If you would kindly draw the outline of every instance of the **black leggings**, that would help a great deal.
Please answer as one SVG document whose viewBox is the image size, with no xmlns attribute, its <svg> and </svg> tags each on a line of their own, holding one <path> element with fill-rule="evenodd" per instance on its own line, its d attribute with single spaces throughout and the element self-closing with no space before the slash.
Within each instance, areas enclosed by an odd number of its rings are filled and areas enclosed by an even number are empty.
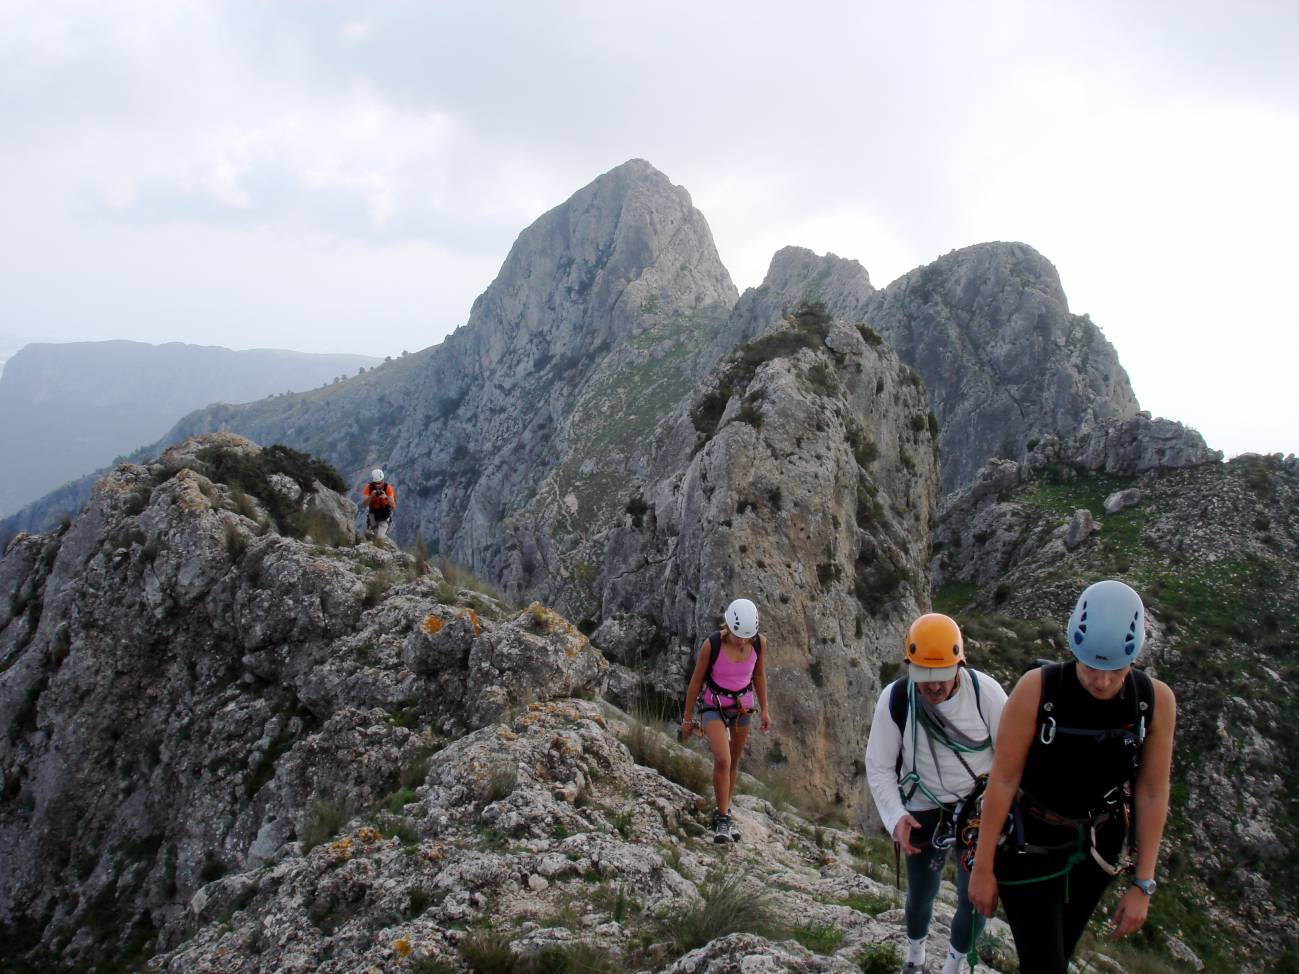
<svg viewBox="0 0 1299 974">
<path fill-rule="evenodd" d="M 1067 876 L 1019 885 L 998 885 L 998 890 L 1015 942 L 1021 973 L 1026 974 L 1067 974 L 1068 962 L 1101 897 L 1112 878 L 1089 859 L 1074 866 Z"/>
</svg>

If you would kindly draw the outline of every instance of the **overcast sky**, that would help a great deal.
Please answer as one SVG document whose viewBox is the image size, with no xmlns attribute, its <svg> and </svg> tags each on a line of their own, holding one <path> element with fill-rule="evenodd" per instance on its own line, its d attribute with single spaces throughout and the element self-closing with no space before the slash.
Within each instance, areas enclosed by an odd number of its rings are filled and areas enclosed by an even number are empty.
<svg viewBox="0 0 1299 974">
<path fill-rule="evenodd" d="M 1058 266 L 1073 312 L 1088 312 L 1118 349 L 1143 407 L 1194 426 L 1225 453 L 1299 451 L 1299 302 L 1293 293 L 1299 211 L 1299 3 L 943 2 L 923 4 L 818 3 L 428 2 L 395 3 L 0 0 L 0 335 L 63 340 L 121 338 L 389 355 L 433 345 L 465 319 L 522 228 L 601 173 L 632 157 L 644 157 L 691 192 L 739 289 L 759 284 L 773 252 L 790 243 L 861 260 L 878 287 L 954 248 L 994 239 L 1029 242 Z"/>
</svg>

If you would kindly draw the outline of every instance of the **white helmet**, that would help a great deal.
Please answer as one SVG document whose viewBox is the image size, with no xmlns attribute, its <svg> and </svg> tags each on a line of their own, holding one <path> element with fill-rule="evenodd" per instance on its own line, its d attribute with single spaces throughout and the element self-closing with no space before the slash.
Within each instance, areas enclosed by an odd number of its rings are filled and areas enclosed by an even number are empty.
<svg viewBox="0 0 1299 974">
<path fill-rule="evenodd" d="M 379 468 L 376 468 L 371 471 L 371 480 L 375 482 L 379 482 L 384 480 L 384 474 L 383 470 Z"/>
<path fill-rule="evenodd" d="M 756 605 L 748 599 L 741 598 L 733 601 L 725 610 L 724 617 L 727 628 L 736 636 L 743 639 L 751 638 L 757 634 L 759 625 L 758 611 Z"/>
</svg>

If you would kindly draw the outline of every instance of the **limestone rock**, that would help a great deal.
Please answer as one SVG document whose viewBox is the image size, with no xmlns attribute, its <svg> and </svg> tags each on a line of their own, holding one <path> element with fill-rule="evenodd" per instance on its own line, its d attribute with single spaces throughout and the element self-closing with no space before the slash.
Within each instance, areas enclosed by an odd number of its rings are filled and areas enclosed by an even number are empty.
<svg viewBox="0 0 1299 974">
<path fill-rule="evenodd" d="M 740 349 L 713 376 L 689 407 L 676 415 L 641 493 L 646 508 L 639 527 L 629 524 L 611 534 L 605 566 L 604 611 L 609 618 L 634 617 L 660 630 L 646 672 L 650 686 L 679 700 L 702 640 L 719 625 L 721 612 L 732 598 L 743 595 L 756 601 L 771 650 L 767 665 L 774 721 L 770 736 L 750 739 L 755 759 L 780 766 L 793 786 L 828 803 L 840 803 L 866 815 L 860 759 L 870 715 L 857 704 L 878 692 L 880 662 L 893 656 L 897 635 L 928 597 L 925 587 L 925 539 L 937 492 L 936 459 L 923 384 L 886 346 L 820 312 L 808 312 Z"/>
<path fill-rule="evenodd" d="M 1103 505 L 1106 514 L 1114 514 L 1139 504 L 1142 498 L 1142 494 L 1139 488 L 1129 488 L 1122 490 L 1116 491 L 1107 496 Z"/>
<path fill-rule="evenodd" d="M 1075 465 L 1112 474 L 1133 475 L 1156 469 L 1173 469 L 1222 461 L 1222 452 L 1209 449 L 1199 433 L 1176 422 L 1165 419 L 1151 419 L 1150 414 L 1144 412 L 1117 422 L 1100 423 L 1079 433 L 1065 450 Z"/>
<path fill-rule="evenodd" d="M 1135 417 L 1139 406 L 1113 348 L 1089 318 L 1071 314 L 1055 268 L 1032 248 L 1018 243 L 986 243 L 956 251 L 906 275 L 872 296 L 864 310 L 866 319 L 925 380 L 942 433 L 943 483 L 947 492 L 969 483 L 989 457 L 1022 459 L 1030 440 L 1049 434 L 1066 437 L 1108 420 Z"/>
</svg>

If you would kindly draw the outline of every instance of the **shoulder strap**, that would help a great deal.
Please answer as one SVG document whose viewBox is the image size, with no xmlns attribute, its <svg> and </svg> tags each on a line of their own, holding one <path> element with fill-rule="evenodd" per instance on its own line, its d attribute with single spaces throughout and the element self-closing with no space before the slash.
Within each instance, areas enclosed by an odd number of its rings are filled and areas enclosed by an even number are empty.
<svg viewBox="0 0 1299 974">
<path fill-rule="evenodd" d="M 1039 722 L 1045 717 L 1050 715 L 1054 708 L 1054 703 L 1062 685 L 1065 663 L 1055 662 L 1049 662 L 1041 666 L 1042 678 L 1041 698 L 1039 705 Z"/>
<path fill-rule="evenodd" d="M 710 657 L 708 671 L 707 671 L 710 676 L 719 656 L 722 644 L 722 640 L 720 631 L 714 631 L 708 637 L 710 645 Z"/>
<path fill-rule="evenodd" d="M 889 712 L 892 719 L 899 729 L 899 733 L 904 733 L 909 705 L 909 698 L 907 690 L 907 679 L 904 677 L 894 681 L 890 688 L 889 703 Z"/>
<path fill-rule="evenodd" d="M 1135 711 L 1134 724 L 1139 730 L 1139 736 L 1142 742 L 1154 716 L 1155 697 L 1152 677 L 1143 670 L 1139 670 L 1134 667 L 1130 671 L 1130 678 L 1133 682 L 1134 686 Z"/>
<path fill-rule="evenodd" d="M 909 704 L 908 680 L 905 676 L 896 680 L 891 684 L 889 696 L 889 710 L 892 721 L 897 725 L 900 736 L 905 737 L 905 729 Z M 895 772 L 901 780 L 902 764 L 902 755 L 904 741 L 900 741 L 895 763 Z M 904 800 L 910 795 L 904 795 Z"/>
</svg>

